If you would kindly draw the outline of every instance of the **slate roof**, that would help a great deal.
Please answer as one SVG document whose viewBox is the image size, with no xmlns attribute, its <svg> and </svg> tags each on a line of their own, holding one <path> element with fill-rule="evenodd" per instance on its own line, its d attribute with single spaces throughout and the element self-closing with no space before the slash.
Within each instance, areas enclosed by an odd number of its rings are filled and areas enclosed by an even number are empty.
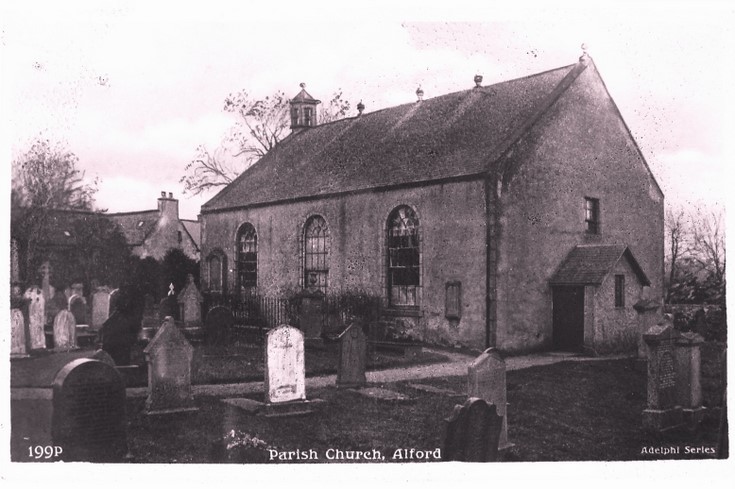
<svg viewBox="0 0 735 489">
<path fill-rule="evenodd" d="M 150 234 L 155 230 L 159 217 L 159 211 L 154 209 L 145 211 L 131 212 L 108 214 L 108 217 L 117 223 L 127 242 L 131 246 L 141 245 Z"/>
<path fill-rule="evenodd" d="M 202 207 L 203 212 L 270 203 L 294 199 L 481 174 L 528 128 L 527 124 L 544 111 L 568 85 L 562 83 L 568 74 L 572 80 L 587 66 L 579 63 L 522 78 L 427 99 L 321 125 L 290 135 Z"/>
<path fill-rule="evenodd" d="M 627 246 L 620 244 L 613 245 L 579 245 L 572 249 L 550 280 L 551 285 L 600 285 L 621 258 L 625 257 L 643 285 L 650 285 L 650 282 Z"/>
<path fill-rule="evenodd" d="M 87 221 L 101 218 L 104 215 L 90 211 L 57 209 L 49 212 L 47 224 L 43 238 L 43 244 L 47 246 L 59 246 L 63 247 L 76 245 L 75 224 L 78 221 L 83 220 Z"/>
<path fill-rule="evenodd" d="M 194 242 L 197 248 L 199 249 L 201 244 L 200 241 L 200 235 L 201 223 L 198 221 L 180 219 L 180 222 L 183 226 Z"/>
</svg>

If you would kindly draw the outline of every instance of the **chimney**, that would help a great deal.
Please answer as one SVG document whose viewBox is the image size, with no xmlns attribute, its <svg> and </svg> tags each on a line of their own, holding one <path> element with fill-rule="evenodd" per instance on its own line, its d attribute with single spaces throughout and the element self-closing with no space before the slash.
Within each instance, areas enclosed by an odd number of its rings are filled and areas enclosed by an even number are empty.
<svg viewBox="0 0 735 489">
<path fill-rule="evenodd" d="M 166 191 L 161 192 L 161 196 L 158 200 L 159 217 L 164 222 L 178 222 L 179 218 L 178 205 L 178 200 L 173 198 L 173 194 L 169 191 L 167 199 L 166 195 Z"/>
</svg>

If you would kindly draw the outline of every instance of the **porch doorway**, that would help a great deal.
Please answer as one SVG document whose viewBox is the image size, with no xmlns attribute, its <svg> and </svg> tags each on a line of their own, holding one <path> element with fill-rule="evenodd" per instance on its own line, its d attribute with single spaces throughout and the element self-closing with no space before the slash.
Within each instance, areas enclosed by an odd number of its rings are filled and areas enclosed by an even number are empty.
<svg viewBox="0 0 735 489">
<path fill-rule="evenodd" d="M 552 288 L 553 326 L 553 349 L 560 351 L 570 351 L 577 352 L 582 351 L 584 340 L 584 286 L 557 286 Z"/>
</svg>

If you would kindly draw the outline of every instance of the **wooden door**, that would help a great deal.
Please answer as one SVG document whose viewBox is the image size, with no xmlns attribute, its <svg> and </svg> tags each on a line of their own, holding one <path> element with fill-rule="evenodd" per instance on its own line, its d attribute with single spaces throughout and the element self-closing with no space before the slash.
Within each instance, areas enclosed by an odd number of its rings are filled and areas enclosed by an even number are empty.
<svg viewBox="0 0 735 489">
<path fill-rule="evenodd" d="M 578 286 L 573 287 L 556 287 L 552 288 L 553 300 L 553 346 L 555 350 L 570 351 L 582 351 L 584 336 L 584 287 Z"/>
</svg>

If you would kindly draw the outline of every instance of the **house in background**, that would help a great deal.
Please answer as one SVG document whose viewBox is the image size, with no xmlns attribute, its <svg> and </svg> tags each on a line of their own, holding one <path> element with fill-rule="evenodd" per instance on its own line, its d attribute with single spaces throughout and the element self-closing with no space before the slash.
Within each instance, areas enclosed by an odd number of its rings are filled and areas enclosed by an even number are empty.
<svg viewBox="0 0 735 489">
<path fill-rule="evenodd" d="M 510 352 L 550 349 L 574 350 L 611 348 L 634 337 L 636 322 L 633 306 L 644 293 L 654 300 L 663 299 L 664 196 L 590 57 L 585 52 L 576 64 L 484 87 L 478 75 L 473 88 L 428 99 L 419 88 L 415 102 L 364 114 L 360 103 L 358 116 L 320 125 L 316 119 L 318 101 L 303 89 L 291 102 L 291 134 L 202 207 L 202 284 L 205 290 L 276 297 L 301 288 L 316 288 L 328 294 L 360 289 L 383 299 L 383 316 L 402 323 L 413 336 L 428 342 L 481 349 L 489 345 Z"/>
<path fill-rule="evenodd" d="M 200 257 L 200 224 L 198 220 L 190 220 L 180 219 L 178 201 L 171 192 L 161 192 L 156 209 L 140 211 L 111 213 L 105 215 L 118 224 L 134 254 L 142 258 L 151 257 L 157 260 L 161 260 L 169 249 L 173 248 L 180 249 L 190 258 L 198 261 Z"/>
</svg>

